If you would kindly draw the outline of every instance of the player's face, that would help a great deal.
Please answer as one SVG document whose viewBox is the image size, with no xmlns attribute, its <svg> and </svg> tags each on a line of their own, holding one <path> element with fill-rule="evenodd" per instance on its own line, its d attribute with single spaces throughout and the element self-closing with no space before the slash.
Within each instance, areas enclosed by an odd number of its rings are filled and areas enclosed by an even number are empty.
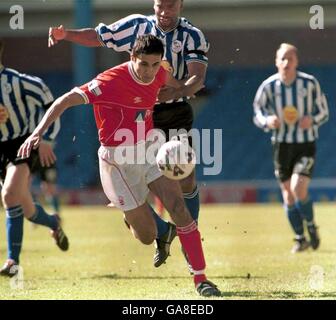
<svg viewBox="0 0 336 320">
<path fill-rule="evenodd" d="M 298 64 L 298 59 L 296 51 L 293 49 L 283 49 L 278 51 L 276 59 L 276 65 L 278 69 L 278 71 L 282 78 L 286 79 L 290 79 L 295 77 L 296 75 L 296 71 Z"/>
<path fill-rule="evenodd" d="M 148 55 L 143 54 L 143 55 L 136 56 L 132 56 L 131 58 L 133 69 L 137 76 L 139 80 L 140 80 L 145 83 L 150 83 L 154 78 L 159 70 L 161 63 L 162 58 L 161 55 L 152 54 Z"/>
<path fill-rule="evenodd" d="M 171 29 L 175 26 L 180 15 L 180 13 L 182 9 L 182 0 L 154 0 L 154 8 L 155 14 L 157 18 L 158 24 L 163 30 L 167 30 Z"/>
</svg>

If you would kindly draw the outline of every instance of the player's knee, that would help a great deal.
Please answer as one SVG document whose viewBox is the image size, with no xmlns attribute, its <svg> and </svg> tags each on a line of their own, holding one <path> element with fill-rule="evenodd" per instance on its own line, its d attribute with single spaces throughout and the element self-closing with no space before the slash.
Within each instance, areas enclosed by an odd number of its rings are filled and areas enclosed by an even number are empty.
<svg viewBox="0 0 336 320">
<path fill-rule="evenodd" d="M 13 188 L 3 188 L 1 192 L 2 200 L 4 205 L 9 206 L 11 206 L 17 203 L 18 198 L 18 194 L 15 192 Z"/>
<path fill-rule="evenodd" d="M 307 198 L 308 193 L 306 189 L 301 188 L 297 188 L 293 190 L 294 196 L 295 194 L 295 199 L 298 200 L 303 200 Z"/>
<path fill-rule="evenodd" d="M 138 238 L 142 244 L 149 245 L 151 245 L 154 241 L 156 237 L 156 232 L 147 232 L 147 233 L 139 235 L 138 233 Z"/>
<path fill-rule="evenodd" d="M 293 204 L 295 200 L 294 196 L 291 191 L 287 190 L 284 190 L 282 193 L 284 202 L 289 205 L 292 205 Z"/>
</svg>

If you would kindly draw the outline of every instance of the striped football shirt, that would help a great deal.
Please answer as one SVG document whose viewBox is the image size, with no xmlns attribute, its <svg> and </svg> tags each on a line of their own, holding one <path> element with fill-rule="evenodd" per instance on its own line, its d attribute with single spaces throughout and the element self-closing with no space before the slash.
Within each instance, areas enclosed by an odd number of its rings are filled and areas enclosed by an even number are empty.
<svg viewBox="0 0 336 320">
<path fill-rule="evenodd" d="M 209 49 L 209 44 L 202 31 L 195 27 L 186 18 L 180 18 L 176 27 L 168 31 L 164 31 L 157 25 L 155 15 L 147 16 L 137 14 L 133 14 L 122 19 L 110 25 L 106 25 L 101 23 L 95 28 L 99 39 L 102 45 L 120 52 L 131 52 L 133 46 L 138 36 L 146 34 L 152 34 L 161 39 L 164 43 L 165 51 L 163 59 L 168 61 L 172 70 L 173 75 L 178 81 L 184 78 L 188 75 L 187 64 L 191 62 L 199 62 L 208 65 L 208 59 L 206 55 Z M 177 101 L 182 101 L 182 98 Z"/>
<path fill-rule="evenodd" d="M 0 142 L 12 140 L 32 132 L 35 128 L 54 99 L 49 89 L 40 78 L 20 73 L 13 69 L 5 68 L 0 66 L 0 107 L 5 109 L 8 115 L 8 118 L 6 122 L 0 124 Z M 43 137 L 46 140 L 54 140 L 60 128 L 60 120 L 58 119 L 45 133 Z"/>
<path fill-rule="evenodd" d="M 272 130 L 272 141 L 282 143 L 302 143 L 315 141 L 318 137 L 318 127 L 327 121 L 329 116 L 327 99 L 321 90 L 319 82 L 311 75 L 298 71 L 296 78 L 290 86 L 285 85 L 281 80 L 278 73 L 265 80 L 258 89 L 254 101 L 254 123 L 259 127 L 266 131 L 270 131 L 266 126 L 266 116 L 275 115 L 279 118 L 281 124 L 280 128 Z M 305 116 L 310 116 L 314 122 L 311 128 L 304 130 L 299 127 L 299 120 Z"/>
</svg>

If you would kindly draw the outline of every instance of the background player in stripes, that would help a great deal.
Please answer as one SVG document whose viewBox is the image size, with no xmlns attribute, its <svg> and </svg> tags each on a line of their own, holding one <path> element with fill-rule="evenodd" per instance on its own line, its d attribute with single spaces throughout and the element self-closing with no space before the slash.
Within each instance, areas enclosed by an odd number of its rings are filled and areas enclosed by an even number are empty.
<svg viewBox="0 0 336 320">
<path fill-rule="evenodd" d="M 279 72 L 264 81 L 257 91 L 254 102 L 254 118 L 255 124 L 266 131 L 272 130 L 273 157 L 275 173 L 281 188 L 285 209 L 290 223 L 295 233 L 295 244 L 292 250 L 293 253 L 305 250 L 311 245 L 314 250 L 318 248 L 320 241 L 316 226 L 314 221 L 313 204 L 308 195 L 308 190 L 314 166 L 316 148 L 315 143 L 318 137 L 318 127 L 328 120 L 328 108 L 327 101 L 321 90 L 319 82 L 311 75 L 297 71 L 298 61 L 298 51 L 296 47 L 290 44 L 282 43 L 276 53 L 276 66 Z M 310 236 L 310 243 L 306 239 L 304 233 L 304 220 L 306 221 L 308 232 Z"/>
<path fill-rule="evenodd" d="M 57 215 L 48 215 L 40 205 L 33 202 L 30 190 L 30 176 L 31 170 L 35 163 L 40 160 L 42 166 L 50 166 L 56 159 L 50 144 L 43 141 L 38 149 L 29 158 L 23 159 L 17 157 L 17 152 L 20 146 L 26 138 L 35 128 L 37 119 L 47 106 L 52 103 L 53 97 L 50 91 L 41 79 L 28 75 L 20 73 L 12 69 L 6 68 L 1 64 L 4 45 L 0 40 L 0 110 L 0 145 L 0 173 L 2 185 L 1 195 L 3 204 L 6 210 L 7 222 L 8 259 L 0 271 L 0 275 L 13 276 L 18 269 L 12 267 L 19 264 L 23 235 L 23 220 L 24 216 L 34 223 L 46 226 L 52 230 L 52 234 L 61 250 L 68 250 L 68 241 L 60 225 L 60 221 Z M 46 140 L 53 140 L 60 128 L 57 124 L 46 131 L 43 137 Z"/>
<path fill-rule="evenodd" d="M 157 227 L 147 200 L 149 189 L 162 200 L 176 225 L 179 238 L 184 249 L 187 253 L 194 271 L 194 282 L 198 293 L 202 296 L 220 296 L 220 292 L 214 284 L 207 280 L 205 273 L 205 262 L 200 235 L 196 222 L 191 216 L 184 203 L 179 183 L 162 175 L 157 166 L 155 159 L 155 140 L 153 133 L 153 121 L 151 116 L 159 89 L 166 84 L 172 85 L 176 88 L 183 84 L 175 80 L 161 65 L 164 48 L 162 42 L 153 35 L 143 35 L 138 38 L 133 48 L 130 61 L 105 71 L 90 82 L 74 89 L 56 100 L 50 108 L 38 126 L 20 148 L 19 154 L 24 157 L 29 155 L 33 147 L 37 147 L 40 143 L 42 134 L 67 108 L 82 104 L 93 104 L 95 117 L 101 145 L 98 152 L 101 182 L 106 195 L 113 205 L 121 209 L 135 237 L 145 244 L 153 243 L 157 233 Z M 126 149 L 134 151 L 129 158 L 119 157 Z M 139 114 L 144 114 L 143 118 L 139 122 Z M 141 152 L 141 144 L 147 152 Z M 152 163 L 149 153 L 152 149 Z M 200 90 L 193 87 L 189 91 Z"/>
<path fill-rule="evenodd" d="M 160 103 L 155 106 L 153 117 L 155 127 L 165 131 L 167 138 L 169 137 L 169 129 L 183 129 L 188 132 L 192 127 L 193 119 L 192 107 L 187 102 L 188 98 L 186 92 L 196 83 L 204 84 L 208 60 L 206 55 L 209 49 L 209 44 L 202 31 L 194 26 L 185 18 L 180 16 L 183 5 L 183 0 L 154 0 L 154 9 L 155 15 L 147 16 L 136 14 L 131 15 L 109 25 L 101 23 L 94 29 L 66 30 L 63 26 L 49 28 L 49 46 L 55 45 L 59 40 L 67 40 L 87 46 L 105 46 L 119 52 L 124 51 L 130 52 L 138 35 L 150 33 L 158 37 L 163 41 L 165 48 L 164 58 L 167 62 L 175 78 L 179 80 L 193 77 L 189 85 L 178 90 L 170 88 L 166 88 L 160 91 L 159 98 Z M 169 254 L 170 244 L 176 234 L 174 226 L 164 221 L 155 214 L 158 230 L 158 238 L 156 242 L 157 249 L 154 258 L 154 264 L 157 268 L 165 261 Z M 199 211 L 199 194 L 194 171 L 189 177 L 181 181 L 185 202 L 194 219 L 198 221 Z"/>
</svg>

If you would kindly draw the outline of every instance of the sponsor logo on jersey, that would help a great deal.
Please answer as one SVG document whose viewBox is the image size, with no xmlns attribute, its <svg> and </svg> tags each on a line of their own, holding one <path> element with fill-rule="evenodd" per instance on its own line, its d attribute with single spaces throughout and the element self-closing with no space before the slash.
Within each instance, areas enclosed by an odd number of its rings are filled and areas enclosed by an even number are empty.
<svg viewBox="0 0 336 320">
<path fill-rule="evenodd" d="M 140 97 L 135 97 L 133 100 L 135 104 L 140 103 L 142 102 L 142 98 Z"/>
<path fill-rule="evenodd" d="M 283 110 L 284 120 L 287 125 L 291 125 L 295 124 L 298 119 L 298 112 L 295 106 L 286 106 Z"/>
</svg>

